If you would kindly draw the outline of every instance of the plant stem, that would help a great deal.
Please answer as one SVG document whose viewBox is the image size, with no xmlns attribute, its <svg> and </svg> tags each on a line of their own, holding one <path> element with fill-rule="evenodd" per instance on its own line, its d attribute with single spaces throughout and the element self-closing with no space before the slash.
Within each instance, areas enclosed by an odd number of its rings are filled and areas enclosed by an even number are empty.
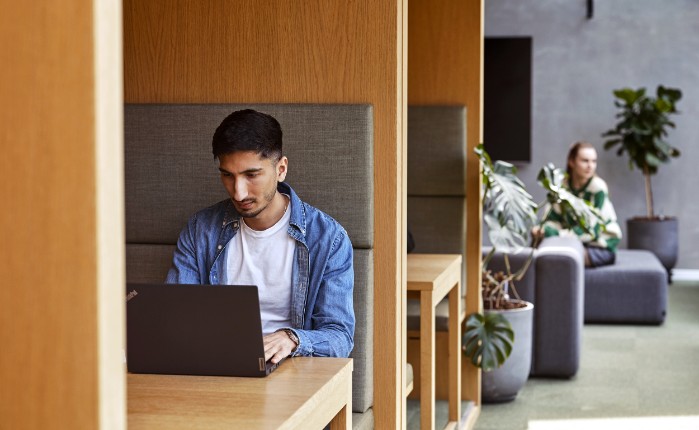
<svg viewBox="0 0 699 430">
<path fill-rule="evenodd" d="M 651 176 L 647 166 L 644 166 L 645 188 L 646 195 L 647 217 L 651 220 L 654 216 L 653 199 L 651 185 Z"/>
</svg>

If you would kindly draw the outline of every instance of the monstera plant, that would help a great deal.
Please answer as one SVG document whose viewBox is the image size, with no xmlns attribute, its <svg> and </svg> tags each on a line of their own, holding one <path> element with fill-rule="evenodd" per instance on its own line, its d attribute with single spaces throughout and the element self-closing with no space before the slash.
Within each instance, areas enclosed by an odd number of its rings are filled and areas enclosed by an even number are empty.
<svg viewBox="0 0 699 430">
<path fill-rule="evenodd" d="M 483 379 L 483 391 L 484 401 L 509 401 L 509 397 L 489 398 L 488 379 L 490 374 L 496 374 L 508 359 L 515 349 L 515 340 L 524 347 L 515 365 L 518 375 L 506 375 L 506 380 L 520 386 L 507 389 L 498 386 L 494 391 L 514 398 L 528 377 L 531 358 L 531 338 L 519 340 L 522 333 L 531 334 L 533 304 L 520 299 L 515 287 L 516 282 L 522 279 L 531 264 L 536 245 L 526 251 L 529 255 L 524 264 L 515 272 L 510 269 L 509 254 L 523 251 L 530 241 L 530 232 L 534 226 L 541 226 L 546 218 L 546 212 L 554 205 L 559 206 L 564 219 L 573 222 L 568 227 L 578 226 L 584 231 L 590 233 L 602 218 L 598 211 L 587 202 L 570 193 L 564 186 L 565 173 L 551 164 L 544 166 L 538 174 L 538 182 L 546 191 L 546 202 L 538 205 L 527 191 L 525 185 L 516 175 L 516 167 L 509 163 L 501 161 L 493 162 L 481 144 L 475 150 L 482 163 L 482 195 L 483 215 L 492 247 L 484 259 L 481 267 L 485 268 L 497 250 L 503 253 L 506 270 L 494 273 L 485 269 L 482 276 L 482 294 L 485 312 L 469 314 L 463 338 L 463 352 L 470 361 L 485 372 Z M 522 325 L 522 329 L 513 326 L 513 322 Z M 538 217 L 539 212 L 545 213 L 542 217 Z"/>
</svg>

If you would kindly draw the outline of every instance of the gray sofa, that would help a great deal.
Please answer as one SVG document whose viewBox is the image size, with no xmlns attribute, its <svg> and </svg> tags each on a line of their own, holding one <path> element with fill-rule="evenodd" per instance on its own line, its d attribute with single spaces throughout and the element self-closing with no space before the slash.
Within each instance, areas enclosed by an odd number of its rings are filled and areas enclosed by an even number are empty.
<svg viewBox="0 0 699 430">
<path fill-rule="evenodd" d="M 288 182 L 303 199 L 334 217 L 345 227 L 353 244 L 355 273 L 354 304 L 356 317 L 353 378 L 353 429 L 370 429 L 374 427 L 373 410 L 373 238 L 373 116 L 371 106 L 363 105 L 125 105 L 125 120 L 126 271 L 129 282 L 162 282 L 171 264 L 173 250 L 180 231 L 194 212 L 228 197 L 220 182 L 217 165 L 211 154 L 211 138 L 220 121 L 232 111 L 245 108 L 253 108 L 273 115 L 280 121 L 284 135 L 284 151 L 289 159 Z"/>
<path fill-rule="evenodd" d="M 579 365 L 582 328 L 584 323 L 660 324 L 665 320 L 667 301 L 667 273 L 655 255 L 648 251 L 619 249 L 615 264 L 596 268 L 584 268 L 582 244 L 575 238 L 551 237 L 544 240 L 534 254 L 534 266 L 516 287 L 522 298 L 535 304 L 533 350 L 531 375 L 538 376 L 571 377 L 577 372 Z M 530 249 L 510 257 L 514 270 L 520 267 Z M 504 270 L 503 255 L 497 255 L 491 262 L 489 269 Z"/>
</svg>

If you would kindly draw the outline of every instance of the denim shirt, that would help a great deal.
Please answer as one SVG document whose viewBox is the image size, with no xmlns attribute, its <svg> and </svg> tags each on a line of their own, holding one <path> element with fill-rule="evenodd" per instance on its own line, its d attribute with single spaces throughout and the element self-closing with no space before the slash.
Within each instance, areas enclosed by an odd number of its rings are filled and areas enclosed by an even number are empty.
<svg viewBox="0 0 699 430">
<path fill-rule="evenodd" d="M 296 242 L 292 272 L 291 329 L 298 336 L 299 344 L 292 356 L 307 356 L 348 357 L 352 349 L 355 321 L 353 306 L 353 288 L 354 284 L 353 253 L 351 242 L 344 228 L 331 217 L 310 205 L 301 201 L 290 186 L 283 182 L 278 184 L 278 191 L 290 196 L 290 224 L 287 232 Z M 225 249 L 228 243 L 238 233 L 241 220 L 231 201 L 227 199 L 200 211 L 193 216 L 180 234 L 174 254 L 172 266 L 167 275 L 166 283 L 191 284 L 219 284 L 226 271 Z"/>
</svg>

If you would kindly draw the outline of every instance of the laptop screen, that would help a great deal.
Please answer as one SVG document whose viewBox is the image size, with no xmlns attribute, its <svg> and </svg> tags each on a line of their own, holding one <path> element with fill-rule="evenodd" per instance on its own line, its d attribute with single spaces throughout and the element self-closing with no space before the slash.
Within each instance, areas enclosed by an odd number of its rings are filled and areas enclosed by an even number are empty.
<svg viewBox="0 0 699 430">
<path fill-rule="evenodd" d="M 130 372 L 139 373 L 233 376 L 264 376 L 268 373 L 265 363 L 257 286 L 241 285 L 185 285 L 163 284 L 133 284 L 129 283 L 126 290 L 127 310 L 127 367 Z"/>
</svg>

